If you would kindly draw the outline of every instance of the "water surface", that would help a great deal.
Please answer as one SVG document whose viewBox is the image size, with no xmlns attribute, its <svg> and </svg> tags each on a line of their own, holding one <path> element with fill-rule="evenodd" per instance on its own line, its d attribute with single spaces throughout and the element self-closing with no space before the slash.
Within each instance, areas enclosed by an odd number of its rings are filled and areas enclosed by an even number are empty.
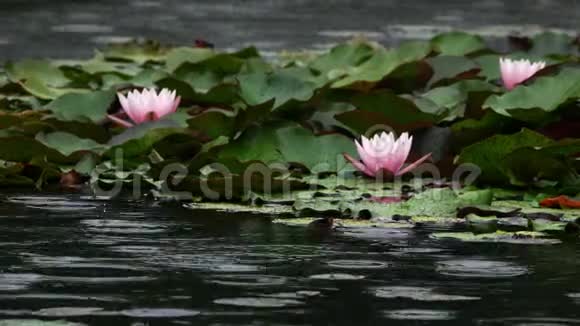
<svg viewBox="0 0 580 326">
<path fill-rule="evenodd" d="M 580 244 L 574 243 L 552 246 L 533 246 L 498 244 L 469 244 L 428 239 L 427 231 L 370 229 L 353 232 L 332 232 L 279 225 L 262 216 L 191 211 L 178 207 L 163 207 L 147 201 L 100 201 L 78 195 L 43 195 L 9 192 L 3 194 L 0 212 L 0 319 L 26 319 L 65 320 L 97 325 L 126 325 L 139 322 L 152 325 L 393 325 L 448 324 L 511 325 L 575 325 L 580 323 Z"/>
<path fill-rule="evenodd" d="M 425 39 L 442 32 L 462 30 L 490 37 L 504 37 L 509 34 L 529 35 L 548 30 L 576 35 L 580 14 L 580 0 L 484 0 L 476 1 L 454 0 L 415 0 L 411 1 L 389 0 L 302 0 L 298 1 L 278 0 L 96 0 L 86 1 L 63 0 L 1 0 L 0 5 L 0 60 L 27 57 L 53 57 L 74 58 L 91 56 L 94 48 L 112 42 L 125 42 L 135 37 L 149 38 L 180 45 L 192 44 L 196 38 L 207 39 L 221 49 L 235 49 L 254 44 L 266 54 L 286 49 L 308 49 L 323 50 L 339 42 L 359 35 L 381 43 L 391 45 L 407 39 Z"/>
</svg>

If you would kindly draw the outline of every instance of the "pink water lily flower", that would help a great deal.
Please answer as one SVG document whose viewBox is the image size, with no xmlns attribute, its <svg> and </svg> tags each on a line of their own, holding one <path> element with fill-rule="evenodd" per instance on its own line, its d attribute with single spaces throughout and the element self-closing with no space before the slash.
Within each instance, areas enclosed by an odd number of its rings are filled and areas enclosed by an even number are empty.
<svg viewBox="0 0 580 326">
<path fill-rule="evenodd" d="M 501 77 L 504 85 L 506 89 L 510 90 L 514 88 L 531 77 L 540 70 L 544 68 L 546 65 L 545 61 L 533 62 L 525 59 L 517 60 L 512 60 L 508 58 L 499 58 L 500 64 Z"/>
<path fill-rule="evenodd" d="M 395 135 L 391 132 L 384 132 L 371 138 L 361 137 L 361 143 L 355 140 L 356 147 L 361 160 L 356 160 L 344 152 L 344 157 L 350 162 L 359 170 L 368 176 L 373 177 L 380 173 L 387 173 L 393 176 L 399 176 L 412 170 L 418 166 L 431 156 L 431 153 L 424 156 L 403 168 L 403 166 L 410 152 L 412 144 L 412 138 L 405 132 L 396 140 Z"/>
<path fill-rule="evenodd" d="M 176 92 L 168 89 L 163 89 L 158 93 L 153 89 L 145 89 L 140 92 L 137 90 L 130 91 L 126 96 L 120 93 L 117 94 L 121 105 L 126 115 L 131 119 L 132 123 L 119 118 L 118 116 L 108 115 L 109 119 L 125 127 L 130 127 L 134 125 L 157 120 L 164 116 L 176 111 L 180 101 L 180 97 L 176 96 Z"/>
</svg>

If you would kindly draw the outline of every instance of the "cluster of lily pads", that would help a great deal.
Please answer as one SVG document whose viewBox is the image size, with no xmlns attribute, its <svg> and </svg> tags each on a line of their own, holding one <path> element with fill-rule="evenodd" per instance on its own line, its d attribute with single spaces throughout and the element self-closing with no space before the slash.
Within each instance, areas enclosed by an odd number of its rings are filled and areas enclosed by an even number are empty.
<svg viewBox="0 0 580 326">
<path fill-rule="evenodd" d="M 0 186 L 80 188 L 86 185 L 102 188 L 119 182 L 131 188 L 136 182 L 163 197 L 164 190 L 185 191 L 198 201 L 234 201 L 268 207 L 275 196 L 294 212 L 327 208 L 339 216 L 383 218 L 398 216 L 426 217 L 420 212 L 405 210 L 425 192 L 451 190 L 445 182 L 461 164 L 469 163 L 480 171 L 474 182 L 481 189 L 492 187 L 511 189 L 519 194 L 513 198 L 534 206 L 545 196 L 580 193 L 577 155 L 580 151 L 580 68 L 578 39 L 564 34 L 543 33 L 531 38 L 511 37 L 504 44 L 511 49 L 503 52 L 490 48 L 480 36 L 451 31 L 428 40 L 406 42 L 390 49 L 358 38 L 323 52 L 281 52 L 274 58 L 265 58 L 253 47 L 230 53 L 194 46 L 169 47 L 148 41 L 114 45 L 98 51 L 89 60 L 56 60 L 28 59 L 6 63 L 0 74 Z M 398 186 L 376 177 L 378 172 L 401 176 L 425 162 L 435 165 L 438 175 L 416 187 L 405 183 Z M 431 217 L 447 218 L 460 210 L 458 198 L 470 192 L 453 188 L 453 208 L 444 214 L 437 210 L 429 210 Z M 404 166 L 406 157 L 418 159 L 417 164 Z M 257 169 L 260 173 L 247 174 L 248 168 Z M 376 150 L 378 145 L 387 148 L 379 154 Z M 492 205 L 491 199 L 479 204 Z"/>
</svg>

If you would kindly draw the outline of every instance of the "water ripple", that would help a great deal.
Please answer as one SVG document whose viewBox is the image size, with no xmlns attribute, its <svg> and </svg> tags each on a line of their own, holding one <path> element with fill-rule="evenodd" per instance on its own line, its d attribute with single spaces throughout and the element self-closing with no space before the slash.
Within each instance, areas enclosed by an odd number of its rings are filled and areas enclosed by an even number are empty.
<svg viewBox="0 0 580 326">
<path fill-rule="evenodd" d="M 415 320 L 428 321 L 447 320 L 451 320 L 455 318 L 455 312 L 446 310 L 438 310 L 416 309 L 405 309 L 401 310 L 395 310 L 384 312 L 388 318 L 400 320 Z"/>
<path fill-rule="evenodd" d="M 64 197 L 46 196 L 13 196 L 7 197 L 7 201 L 13 203 L 22 204 L 29 208 L 40 209 L 42 210 L 64 212 L 71 212 L 93 210 L 98 207 L 93 202 L 75 201 L 69 200 Z"/>
<path fill-rule="evenodd" d="M 510 262 L 486 260 L 480 259 L 462 259 L 460 260 L 451 260 L 441 261 L 437 263 L 436 271 L 441 274 L 450 276 L 461 277 L 495 278 L 514 277 L 524 275 L 531 272 L 525 267 Z"/>
<path fill-rule="evenodd" d="M 391 299 L 398 298 L 406 298 L 418 301 L 455 301 L 478 300 L 481 298 L 459 295 L 451 295 L 436 293 L 433 288 L 429 288 L 406 286 L 387 286 L 373 289 L 374 296 Z"/>
<path fill-rule="evenodd" d="M 103 308 L 95 307 L 56 307 L 52 308 L 47 308 L 39 310 L 33 314 L 46 317 L 72 317 L 89 316 L 94 315 L 99 312 L 103 311 Z"/>
<path fill-rule="evenodd" d="M 225 298 L 217 299 L 213 301 L 215 304 L 224 305 L 243 307 L 258 308 L 281 308 L 286 307 L 299 306 L 304 304 L 304 302 L 296 300 L 290 299 L 265 298 L 263 297 L 238 297 L 236 298 Z"/>
<path fill-rule="evenodd" d="M 19 291 L 28 289 L 32 284 L 42 281 L 44 279 L 43 275 L 30 273 L 28 274 L 6 273 L 4 274 L 0 274 L 0 291 Z"/>
<path fill-rule="evenodd" d="M 384 268 L 389 267 L 389 264 L 383 262 L 370 260 L 335 260 L 325 263 L 331 267 L 341 269 L 380 269 Z"/>
<path fill-rule="evenodd" d="M 113 219 L 85 219 L 80 222 L 87 227 L 87 230 L 93 233 L 108 233 L 131 234 L 149 234 L 166 232 L 166 226 L 159 224 L 142 221 L 119 220 Z"/>
<path fill-rule="evenodd" d="M 130 317 L 145 318 L 176 318 L 191 317 L 199 315 L 200 311 L 184 309 L 164 308 L 138 308 L 134 309 L 126 310 L 121 311 L 121 315 Z"/>
<path fill-rule="evenodd" d="M 318 274 L 309 276 L 310 279 L 317 280 L 327 280 L 344 281 L 361 280 L 365 278 L 365 276 L 361 275 L 350 274 L 342 273 L 329 273 L 327 274 Z"/>
<path fill-rule="evenodd" d="M 285 284 L 287 282 L 287 278 L 282 276 L 262 275 L 250 275 L 246 274 L 244 275 L 217 275 L 212 278 L 208 282 L 221 285 L 229 286 L 252 287 L 273 286 L 277 286 Z"/>
</svg>

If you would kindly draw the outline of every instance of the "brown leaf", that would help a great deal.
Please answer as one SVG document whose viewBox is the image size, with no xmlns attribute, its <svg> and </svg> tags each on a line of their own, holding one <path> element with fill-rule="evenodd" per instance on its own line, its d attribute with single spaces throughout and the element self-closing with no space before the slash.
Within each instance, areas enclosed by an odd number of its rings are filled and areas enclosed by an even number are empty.
<svg viewBox="0 0 580 326">
<path fill-rule="evenodd" d="M 558 208 L 580 208 L 580 200 L 578 200 L 572 199 L 564 195 L 559 195 L 561 196 L 547 198 L 543 199 L 539 204 L 543 207 Z"/>
</svg>

